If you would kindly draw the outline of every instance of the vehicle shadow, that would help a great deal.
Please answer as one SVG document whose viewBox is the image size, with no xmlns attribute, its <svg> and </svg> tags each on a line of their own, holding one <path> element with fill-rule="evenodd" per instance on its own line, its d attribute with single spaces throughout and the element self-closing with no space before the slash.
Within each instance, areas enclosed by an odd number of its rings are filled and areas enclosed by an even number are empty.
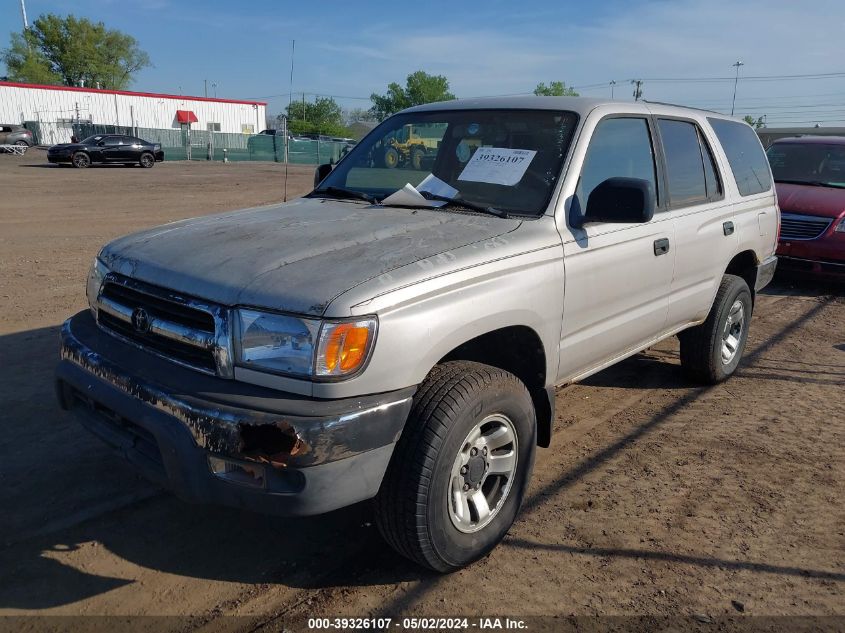
<svg viewBox="0 0 845 633">
<path fill-rule="evenodd" d="M 56 169 L 75 169 L 70 163 L 57 164 L 53 163 L 42 163 L 34 164 L 22 164 L 17 166 L 20 168 L 33 168 Z M 136 163 L 117 163 L 111 164 L 95 163 L 88 166 L 86 169 L 98 169 L 102 168 L 107 169 L 113 169 L 125 167 L 133 167 L 137 166 Z"/>
<path fill-rule="evenodd" d="M 0 402 L 4 402 L 0 439 L 0 504 L 8 510 L 0 531 L 0 608 L 36 611 L 86 600 L 133 583 L 155 584 L 157 572 L 183 577 L 254 584 L 275 584 L 304 589 L 418 581 L 411 590 L 379 609 L 386 613 L 403 611 L 439 582 L 440 576 L 428 573 L 393 553 L 380 539 L 367 502 L 320 517 L 296 519 L 263 516 L 235 509 L 189 505 L 145 482 L 55 404 L 52 381 L 59 328 L 48 327 L 0 336 L 0 358 L 11 360 L 0 365 Z M 592 386 L 651 388 L 687 387 L 685 394 L 614 442 L 603 447 L 538 488 L 524 503 L 523 514 L 528 516 L 544 504 L 547 498 L 572 485 L 708 392 L 708 388 L 689 389 L 675 364 L 641 354 L 592 377 Z M 830 297 L 808 307 L 804 314 L 748 353 L 750 364 L 832 301 Z M 557 543 L 537 543 L 536 547 L 557 547 Z"/>
</svg>

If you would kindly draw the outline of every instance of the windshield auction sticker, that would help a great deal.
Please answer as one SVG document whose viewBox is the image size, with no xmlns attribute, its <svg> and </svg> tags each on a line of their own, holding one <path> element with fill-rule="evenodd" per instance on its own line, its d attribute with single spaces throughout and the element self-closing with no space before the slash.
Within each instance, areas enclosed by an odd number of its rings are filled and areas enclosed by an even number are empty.
<svg viewBox="0 0 845 633">
<path fill-rule="evenodd" d="M 486 147 L 480 147 L 474 154 L 458 178 L 460 180 L 512 186 L 520 181 L 537 152 L 532 150 Z"/>
</svg>

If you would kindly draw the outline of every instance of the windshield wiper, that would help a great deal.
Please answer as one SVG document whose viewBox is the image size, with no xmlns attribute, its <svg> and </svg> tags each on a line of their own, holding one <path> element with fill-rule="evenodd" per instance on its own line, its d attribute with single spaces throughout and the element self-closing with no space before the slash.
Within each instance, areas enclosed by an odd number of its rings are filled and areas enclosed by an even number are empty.
<svg viewBox="0 0 845 633">
<path fill-rule="evenodd" d="M 845 184 L 834 183 L 819 181 L 790 180 L 784 179 L 775 179 L 775 182 L 779 183 L 790 184 L 794 184 L 812 186 L 822 187 L 841 188 L 845 188 Z"/>
<path fill-rule="evenodd" d="M 312 192 L 312 195 L 316 194 L 329 195 L 333 197 L 343 199 L 343 198 L 360 200 L 372 203 L 374 204 L 378 202 L 378 199 L 366 193 L 334 186 L 329 186 L 321 189 L 317 189 Z"/>
<path fill-rule="evenodd" d="M 419 193 L 428 200 L 445 202 L 449 206 L 456 206 L 496 216 L 502 218 L 510 218 L 509 214 L 506 212 L 491 206 L 487 206 L 459 199 L 450 198 L 446 196 L 431 193 L 427 191 L 420 191 Z"/>
</svg>

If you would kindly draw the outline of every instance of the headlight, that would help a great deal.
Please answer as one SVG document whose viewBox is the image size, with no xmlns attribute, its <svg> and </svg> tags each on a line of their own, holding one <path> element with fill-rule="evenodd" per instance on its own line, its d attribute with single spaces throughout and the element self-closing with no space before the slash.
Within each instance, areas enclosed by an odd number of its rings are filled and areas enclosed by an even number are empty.
<svg viewBox="0 0 845 633">
<path fill-rule="evenodd" d="M 89 307 L 95 319 L 97 316 L 97 310 L 96 306 L 97 300 L 104 278 L 109 271 L 102 261 L 95 257 L 94 261 L 89 271 L 86 287 L 86 294 Z"/>
<path fill-rule="evenodd" d="M 236 359 L 240 366 L 300 377 L 335 378 L 347 376 L 354 373 L 364 365 L 374 340 L 376 325 L 375 317 L 337 322 L 330 322 L 240 308 L 237 312 Z"/>
<path fill-rule="evenodd" d="M 843 217 L 839 222 L 833 231 L 838 232 L 845 233 L 845 217 Z"/>
</svg>

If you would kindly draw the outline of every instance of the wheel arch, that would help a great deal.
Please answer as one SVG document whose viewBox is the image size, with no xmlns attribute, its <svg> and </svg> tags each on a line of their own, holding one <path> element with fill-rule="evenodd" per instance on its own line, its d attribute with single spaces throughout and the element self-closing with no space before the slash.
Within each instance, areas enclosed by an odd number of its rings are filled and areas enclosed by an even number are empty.
<svg viewBox="0 0 845 633">
<path fill-rule="evenodd" d="M 757 272 L 757 267 L 759 263 L 759 259 L 754 251 L 749 249 L 740 252 L 735 255 L 728 264 L 724 274 L 735 275 L 742 278 L 747 284 L 751 292 L 753 305 L 756 298 L 755 287 Z"/>
<path fill-rule="evenodd" d="M 493 366 L 512 373 L 526 385 L 533 401 L 537 422 L 537 444 L 547 448 L 550 444 L 554 413 L 554 388 L 546 388 L 546 353 L 540 335 L 530 327 L 522 325 L 512 325 L 493 330 L 475 337 L 457 346 L 439 360 L 437 364 L 450 361 L 460 360 L 473 361 Z"/>
</svg>

